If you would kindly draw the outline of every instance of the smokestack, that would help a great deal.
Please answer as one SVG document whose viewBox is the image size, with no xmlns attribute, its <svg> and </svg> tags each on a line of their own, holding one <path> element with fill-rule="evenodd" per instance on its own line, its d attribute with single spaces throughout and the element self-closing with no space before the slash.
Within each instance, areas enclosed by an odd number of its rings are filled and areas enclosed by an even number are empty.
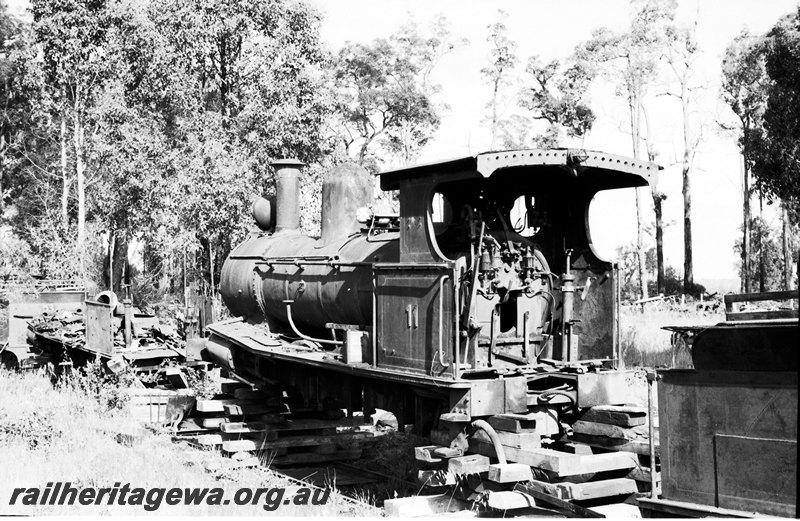
<svg viewBox="0 0 800 521">
<path fill-rule="evenodd" d="M 282 159 L 269 164 L 275 169 L 276 183 L 276 232 L 298 230 L 300 226 L 299 213 L 299 184 L 301 169 L 306 164 L 295 159 Z"/>
</svg>

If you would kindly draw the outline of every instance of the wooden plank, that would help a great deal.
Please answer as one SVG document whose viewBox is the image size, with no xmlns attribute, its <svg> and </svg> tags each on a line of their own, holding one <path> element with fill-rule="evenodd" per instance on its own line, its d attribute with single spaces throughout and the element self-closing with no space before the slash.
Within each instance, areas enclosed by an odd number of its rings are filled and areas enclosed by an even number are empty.
<svg viewBox="0 0 800 521">
<path fill-rule="evenodd" d="M 200 425 L 207 429 L 220 429 L 221 425 L 228 422 L 228 418 L 222 417 L 216 418 L 200 418 Z"/>
<path fill-rule="evenodd" d="M 594 447 L 618 451 L 630 452 L 641 455 L 649 456 L 649 441 L 635 440 L 629 440 L 599 436 L 592 436 L 575 433 L 570 438 L 570 440 L 588 445 Z M 660 445 L 657 443 L 655 448 L 657 457 L 660 457 Z"/>
<path fill-rule="evenodd" d="M 165 370 L 165 375 L 170 384 L 177 389 L 184 389 L 189 387 L 188 381 L 183 373 L 179 367 L 166 367 Z"/>
<path fill-rule="evenodd" d="M 635 481 L 627 478 L 617 478 L 605 480 L 584 482 L 585 483 L 566 483 L 562 484 L 570 489 L 571 498 L 574 500 L 585 500 L 610 497 L 622 495 L 628 495 L 637 493 L 638 489 Z"/>
<path fill-rule="evenodd" d="M 441 494 L 432 496 L 416 496 L 404 498 L 390 499 L 384 501 L 384 514 L 388 517 L 415 517 L 428 516 L 452 512 L 457 512 L 469 509 L 469 503 L 454 497 L 450 494 Z"/>
<path fill-rule="evenodd" d="M 536 490 L 530 482 L 525 484 L 519 483 L 514 486 L 514 490 L 522 491 L 532 496 L 537 502 L 544 503 L 551 506 L 568 517 L 589 518 L 602 518 L 606 517 L 602 514 L 572 503 L 552 496 L 552 495 Z"/>
<path fill-rule="evenodd" d="M 506 464 L 493 464 L 489 466 L 488 473 L 488 480 L 498 483 L 510 483 L 522 481 L 528 481 L 534 478 L 530 466 L 519 463 L 508 463 Z"/>
<path fill-rule="evenodd" d="M 457 484 L 457 478 L 455 474 L 446 469 L 437 469 L 433 470 L 418 470 L 417 480 L 422 487 L 428 487 L 449 486 Z"/>
<path fill-rule="evenodd" d="M 497 431 L 498 437 L 502 446 L 524 450 L 536 449 L 541 447 L 541 436 L 537 433 L 514 433 L 502 431 Z M 483 442 L 490 443 L 491 439 L 488 434 L 481 430 L 477 430 L 473 435 L 474 438 Z"/>
<path fill-rule="evenodd" d="M 227 433 L 251 433 L 264 432 L 266 429 L 266 424 L 262 422 L 228 422 L 220 425 L 220 431 Z"/>
<path fill-rule="evenodd" d="M 599 406 L 591 408 L 582 415 L 579 419 L 583 421 L 629 427 L 644 425 L 647 421 L 645 408 L 640 408 L 640 411 L 635 412 L 619 411 L 620 407 Z"/>
<path fill-rule="evenodd" d="M 464 455 L 464 451 L 459 448 L 440 447 L 433 450 L 433 456 L 441 458 L 446 459 L 462 456 Z"/>
<path fill-rule="evenodd" d="M 798 299 L 799 293 L 796 288 L 796 290 L 763 292 L 757 293 L 731 294 L 724 295 L 723 298 L 727 310 L 730 310 L 730 304 L 740 302 L 770 301 L 768 300 L 780 301 L 794 299 Z"/>
<path fill-rule="evenodd" d="M 648 426 L 641 425 L 633 427 L 624 427 L 603 423 L 599 423 L 581 420 L 572 423 L 573 432 L 591 436 L 603 436 L 613 438 L 635 441 L 648 441 Z M 658 438 L 658 431 L 656 431 L 656 441 Z"/>
<path fill-rule="evenodd" d="M 434 452 L 436 449 L 440 449 L 445 448 L 438 445 L 428 445 L 414 448 L 415 459 L 418 461 L 430 463 L 438 463 L 442 462 L 443 458 L 435 455 Z"/>
<path fill-rule="evenodd" d="M 235 402 L 232 400 L 223 400 L 201 399 L 196 400 L 196 409 L 198 412 L 209 413 L 220 413 L 225 412 L 224 406 Z"/>
<path fill-rule="evenodd" d="M 530 495 L 520 491 L 489 491 L 486 498 L 486 505 L 491 509 L 504 511 L 535 507 L 536 503 L 535 499 Z"/>
<path fill-rule="evenodd" d="M 569 442 L 559 442 L 555 448 L 561 451 L 579 455 L 592 454 L 594 453 L 591 447 L 587 445 L 579 443 Z"/>
<path fill-rule="evenodd" d="M 545 448 L 523 451 L 518 449 L 504 448 L 505 455 L 508 461 L 521 463 L 555 473 L 559 477 L 633 468 L 639 465 L 635 455 L 627 452 L 616 452 L 601 454 L 584 455 L 572 454 Z M 470 451 L 490 457 L 496 457 L 494 446 L 471 438 L 470 443 Z"/>
<path fill-rule="evenodd" d="M 726 321 L 746 321 L 791 318 L 798 318 L 800 315 L 800 311 L 796 310 L 780 310 L 766 311 L 736 312 L 730 312 L 726 313 Z"/>
<path fill-rule="evenodd" d="M 223 406 L 226 414 L 237 416 L 248 416 L 261 415 L 273 413 L 286 412 L 286 406 L 280 400 L 274 399 L 270 399 L 263 402 L 255 403 L 248 403 L 244 402 L 240 403 L 226 404 Z"/>
<path fill-rule="evenodd" d="M 495 415 L 488 418 L 487 421 L 495 430 L 514 433 L 531 432 L 535 432 L 536 422 L 535 420 L 521 419 L 507 415 Z"/>
<path fill-rule="evenodd" d="M 448 469 L 456 475 L 460 475 L 477 474 L 488 471 L 490 462 L 488 457 L 478 454 L 471 454 L 469 455 L 448 459 Z"/>
</svg>

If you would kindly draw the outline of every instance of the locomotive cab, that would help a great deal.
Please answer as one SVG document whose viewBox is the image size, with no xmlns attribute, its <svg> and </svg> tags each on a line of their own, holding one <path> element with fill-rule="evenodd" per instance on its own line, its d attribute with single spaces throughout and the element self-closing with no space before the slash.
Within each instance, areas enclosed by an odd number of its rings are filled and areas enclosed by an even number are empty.
<svg viewBox="0 0 800 521">
<path fill-rule="evenodd" d="M 400 191 L 400 264 L 375 265 L 377 277 L 377 338 L 384 364 L 451 373 L 453 378 L 474 372 L 547 363 L 588 363 L 615 365 L 617 358 L 617 275 L 613 264 L 599 257 L 592 246 L 588 222 L 588 209 L 594 195 L 601 190 L 648 185 L 658 166 L 599 153 L 564 150 L 530 150 L 481 154 L 475 157 L 381 173 L 381 189 Z M 439 291 L 450 292 L 452 307 L 436 300 Z M 406 322 L 387 318 L 408 315 Z M 431 333 L 424 339 L 414 329 Z"/>
</svg>

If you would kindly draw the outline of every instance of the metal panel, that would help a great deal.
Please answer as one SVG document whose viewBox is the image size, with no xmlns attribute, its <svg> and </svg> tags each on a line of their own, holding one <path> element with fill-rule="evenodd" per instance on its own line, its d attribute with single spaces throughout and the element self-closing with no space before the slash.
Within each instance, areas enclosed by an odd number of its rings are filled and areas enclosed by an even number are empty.
<svg viewBox="0 0 800 521">
<path fill-rule="evenodd" d="M 602 405 L 624 405 L 629 398 L 628 387 L 626 380 L 632 375 L 634 371 L 607 371 L 609 372 L 587 373 L 577 375 L 577 406 L 581 408 Z"/>
<path fill-rule="evenodd" d="M 114 351 L 114 344 L 113 340 L 114 330 L 113 310 L 111 305 L 98 302 L 87 301 L 85 302 L 86 308 L 86 341 L 85 348 L 89 351 L 108 356 L 112 356 Z"/>
<path fill-rule="evenodd" d="M 453 349 L 452 282 L 441 269 L 431 268 L 404 269 L 400 268 L 376 268 L 377 296 L 377 366 L 440 375 L 449 369 Z"/>
<path fill-rule="evenodd" d="M 715 454 L 718 507 L 754 511 L 768 511 L 773 514 L 794 517 L 796 513 L 796 489 L 797 441 L 791 440 L 771 439 L 717 434 L 715 438 Z"/>
<path fill-rule="evenodd" d="M 658 389 L 663 497 L 668 500 L 693 502 L 714 506 L 731 503 L 732 499 L 722 497 L 718 488 L 718 472 L 722 472 L 723 490 L 729 493 L 735 488 L 746 489 L 750 479 L 775 482 L 782 473 L 796 474 L 796 458 L 782 459 L 774 454 L 746 464 L 747 455 L 739 461 L 739 450 L 729 446 L 732 451 L 721 456 L 714 444 L 720 435 L 777 440 L 780 445 L 770 449 L 782 454 L 787 442 L 796 443 L 798 404 L 797 373 L 668 370 L 660 372 L 662 379 Z M 748 508 L 770 515 L 786 515 L 786 507 L 773 501 Z M 721 443 L 741 443 L 726 440 Z"/>
</svg>

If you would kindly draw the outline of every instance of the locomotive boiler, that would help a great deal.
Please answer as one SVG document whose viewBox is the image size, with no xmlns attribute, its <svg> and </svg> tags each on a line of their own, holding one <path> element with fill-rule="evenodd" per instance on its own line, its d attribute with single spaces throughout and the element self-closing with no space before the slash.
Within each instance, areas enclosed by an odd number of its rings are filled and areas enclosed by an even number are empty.
<svg viewBox="0 0 800 521">
<path fill-rule="evenodd" d="M 299 230 L 298 192 L 302 164 L 295 161 L 276 162 L 276 198 L 254 203 L 254 216 L 260 230 L 234 249 L 223 265 L 220 289 L 225 304 L 236 318 L 211 325 L 205 354 L 254 384 L 269 382 L 293 389 L 306 403 L 369 412 L 378 407 L 394 412 L 400 425 L 413 422 L 421 433 L 429 430 L 441 419 L 463 421 L 498 414 L 621 403 L 624 373 L 616 370 L 620 356 L 618 334 L 619 277 L 616 266 L 595 252 L 588 224 L 589 206 L 598 191 L 646 186 L 655 180 L 659 167 L 651 163 L 585 150 L 539 149 L 495 152 L 380 173 L 380 189 L 397 194 L 400 214 L 390 215 L 373 206 L 373 178 L 354 164 L 334 168 L 323 181 L 321 235 L 316 239 Z"/>
</svg>

